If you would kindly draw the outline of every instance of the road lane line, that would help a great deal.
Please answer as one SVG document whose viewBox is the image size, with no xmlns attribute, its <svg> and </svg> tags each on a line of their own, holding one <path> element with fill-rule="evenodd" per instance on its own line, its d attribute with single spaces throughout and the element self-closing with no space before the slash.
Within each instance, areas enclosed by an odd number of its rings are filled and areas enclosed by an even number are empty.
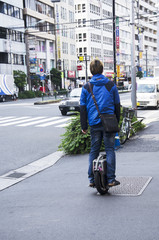
<svg viewBox="0 0 159 240">
<path fill-rule="evenodd" d="M 33 125 L 44 122 L 49 122 L 47 121 L 55 120 L 60 118 L 62 117 L 51 117 L 53 118 L 49 118 L 36 121 L 24 124 L 16 125 L 19 127 L 23 127 Z"/>
<path fill-rule="evenodd" d="M 8 123 L 5 123 L 1 124 L 0 122 L 0 126 L 7 126 L 11 125 L 15 123 L 15 125 L 17 121 L 30 118 L 31 117 L 21 117 L 13 119 Z M 14 121 L 14 122 L 13 123 L 13 121 Z"/>
<path fill-rule="evenodd" d="M 67 127 L 69 125 L 69 121 L 68 123 L 62 124 L 56 126 L 54 126 L 58 128 L 59 126 L 59 128 L 63 127 Z"/>
<path fill-rule="evenodd" d="M 11 116 L 9 117 L 3 117 L 0 121 L 0 123 L 11 121 L 17 117 L 15 116 Z"/>
<path fill-rule="evenodd" d="M 69 120 L 72 118 L 66 118 L 64 119 L 63 119 L 51 122 L 43 124 L 41 124 L 34 127 L 45 127 L 57 124 L 58 123 L 64 122 Z"/>
<path fill-rule="evenodd" d="M 20 123 L 34 121 L 40 119 L 45 118 L 44 115 L 43 117 L 39 117 L 31 118 L 23 120 L 21 120 L 9 123 L 5 124 L 3 124 L 1 125 L 0 123 L 0 126 L 6 126 L 15 125 Z"/>
</svg>

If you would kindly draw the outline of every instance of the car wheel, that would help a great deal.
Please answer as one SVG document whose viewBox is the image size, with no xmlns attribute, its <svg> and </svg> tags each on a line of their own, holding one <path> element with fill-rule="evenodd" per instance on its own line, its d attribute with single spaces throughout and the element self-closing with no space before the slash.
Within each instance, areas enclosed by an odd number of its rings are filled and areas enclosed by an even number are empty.
<svg viewBox="0 0 159 240">
<path fill-rule="evenodd" d="M 157 111 L 159 107 L 159 102 L 157 102 L 157 104 L 155 108 Z"/>
<path fill-rule="evenodd" d="M 64 117 L 65 116 L 67 115 L 67 111 L 63 110 L 62 109 L 61 113 Z"/>
</svg>

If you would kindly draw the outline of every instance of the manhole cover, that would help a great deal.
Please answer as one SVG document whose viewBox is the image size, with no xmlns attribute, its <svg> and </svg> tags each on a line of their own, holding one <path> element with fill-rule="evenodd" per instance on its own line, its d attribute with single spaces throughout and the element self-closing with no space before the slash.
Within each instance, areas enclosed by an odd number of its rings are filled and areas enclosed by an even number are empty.
<svg viewBox="0 0 159 240">
<path fill-rule="evenodd" d="M 8 175 L 4 176 L 6 177 L 11 178 L 20 178 L 25 175 L 27 174 L 25 173 L 16 172 L 12 173 Z"/>
<path fill-rule="evenodd" d="M 151 181 L 152 177 L 149 177 L 143 176 L 141 177 L 118 177 L 119 182 L 120 180 L 120 185 L 113 187 L 109 189 L 109 193 L 112 195 L 130 196 L 137 196 L 142 194 L 142 193 L 149 183 Z"/>
</svg>

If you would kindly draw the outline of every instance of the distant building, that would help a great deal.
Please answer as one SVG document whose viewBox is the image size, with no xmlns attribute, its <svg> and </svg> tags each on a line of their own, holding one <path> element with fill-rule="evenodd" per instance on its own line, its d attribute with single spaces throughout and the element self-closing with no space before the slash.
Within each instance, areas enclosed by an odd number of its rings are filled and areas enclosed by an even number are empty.
<svg viewBox="0 0 159 240">
<path fill-rule="evenodd" d="M 62 86 L 66 88 L 67 90 L 70 85 L 75 88 L 76 83 L 76 79 L 77 69 L 76 65 L 77 61 L 76 49 L 75 30 L 76 27 L 74 13 L 74 0 L 61 0 L 60 2 L 55 4 L 55 9 L 56 29 L 56 33 L 57 55 L 57 68 L 61 71 L 63 72 L 63 81 Z"/>
<path fill-rule="evenodd" d="M 25 72 L 26 74 L 26 64 L 25 60 L 26 54 L 26 50 L 24 38 L 24 30 L 23 9 L 23 2 L 22 0 L 16 1 L 18 0 L 2 0 L 4 1 L 0 1 L 0 74 L 13 74 L 13 70 L 20 70 Z"/>
<path fill-rule="evenodd" d="M 28 71 L 30 74 L 29 78 L 33 79 L 35 75 L 40 75 L 43 79 L 43 74 L 47 75 L 52 68 L 56 67 L 55 61 L 56 57 L 55 48 L 55 28 L 54 9 L 54 5 L 51 1 L 47 0 L 40 1 L 36 0 L 23 0 L 24 4 L 24 16 L 26 32 L 27 59 L 27 63 Z M 29 79 L 28 79 L 29 86 L 31 83 Z"/>
<path fill-rule="evenodd" d="M 104 65 L 104 74 L 110 77 L 113 77 L 114 68 L 113 63 L 114 60 L 113 55 L 113 25 L 112 4 L 112 0 L 75 0 L 75 19 L 77 23 L 76 34 L 76 48 L 77 56 L 87 56 L 91 59 L 96 57 L 103 61 Z M 146 64 L 148 64 L 148 71 L 150 75 L 153 74 L 153 69 L 156 64 L 157 50 L 157 20 L 152 21 L 156 10 L 156 0 L 149 1 L 147 0 L 135 2 L 135 39 L 136 61 L 137 71 L 146 71 Z M 116 34 L 116 57 L 117 71 L 120 77 L 131 77 L 131 42 L 130 13 L 131 0 L 115 0 L 116 26 L 115 30 Z M 86 66 L 85 61 L 82 62 L 78 62 L 79 70 L 79 78 L 84 80 L 86 76 Z M 90 76 L 89 67 L 87 68 L 89 78 Z"/>
</svg>

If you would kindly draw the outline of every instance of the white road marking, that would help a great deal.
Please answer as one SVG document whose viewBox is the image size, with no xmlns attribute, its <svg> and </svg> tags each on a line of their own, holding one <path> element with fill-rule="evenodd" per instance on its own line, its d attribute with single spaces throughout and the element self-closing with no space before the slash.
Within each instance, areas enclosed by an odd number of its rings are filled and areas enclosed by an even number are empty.
<svg viewBox="0 0 159 240">
<path fill-rule="evenodd" d="M 51 117 L 53 118 L 48 118 L 36 121 L 24 124 L 16 125 L 19 127 L 24 127 L 34 125 L 39 123 L 46 122 L 53 120 L 55 120 L 60 118 L 62 117 Z"/>
<path fill-rule="evenodd" d="M 12 116 L 8 117 L 2 117 L 2 120 L 1 118 L 0 123 L 6 122 L 11 120 L 12 121 L 11 119 L 13 118 L 17 118 L 15 116 Z"/>
<path fill-rule="evenodd" d="M 59 126 L 59 128 L 63 127 L 67 127 L 69 123 L 70 122 L 63 124 L 61 124 L 56 126 L 54 126 L 58 128 Z"/>
<path fill-rule="evenodd" d="M 2 123 L 4 124 L 0 123 L 0 126 L 8 126 L 14 124 L 15 124 L 20 120 L 24 119 L 28 119 L 30 117 L 18 117 L 20 118 L 16 118 L 9 121 L 9 123 Z M 7 120 L 7 122 L 8 122 L 8 121 Z M 14 121 L 14 122 L 13 123 L 13 121 Z"/>
<path fill-rule="evenodd" d="M 4 124 L 0 124 L 0 126 L 7 126 L 14 125 L 25 122 L 38 120 L 39 119 L 46 118 L 44 117 L 34 117 L 36 118 L 31 118 L 23 120 L 18 121 L 16 120 L 13 122 Z"/>
<path fill-rule="evenodd" d="M 41 124 L 34 127 L 45 127 L 57 124 L 58 123 L 64 122 L 71 119 L 72 118 L 69 118 L 65 119 L 67 118 L 63 119 L 51 122 L 43 124 Z"/>
</svg>

